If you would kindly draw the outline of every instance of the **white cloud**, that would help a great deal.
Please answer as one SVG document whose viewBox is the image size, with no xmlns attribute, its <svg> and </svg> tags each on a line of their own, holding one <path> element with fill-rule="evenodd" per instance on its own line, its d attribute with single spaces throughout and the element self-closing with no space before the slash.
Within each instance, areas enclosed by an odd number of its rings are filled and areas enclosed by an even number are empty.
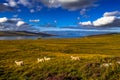
<svg viewBox="0 0 120 80">
<path fill-rule="evenodd" d="M 29 22 L 40 22 L 40 20 L 38 19 L 34 19 L 36 20 L 29 20 Z"/>
<path fill-rule="evenodd" d="M 9 6 L 9 4 L 7 3 L 0 3 L 0 12 L 11 11 L 15 10 L 14 9 L 13 7 Z"/>
<path fill-rule="evenodd" d="M 33 13 L 36 11 L 33 9 L 31 9 L 30 12 Z"/>
<path fill-rule="evenodd" d="M 9 6 L 9 4 L 7 3 L 2 3 L 4 4 L 2 5 Z"/>
<path fill-rule="evenodd" d="M 21 12 L 21 9 L 16 10 L 19 12 Z"/>
<path fill-rule="evenodd" d="M 49 0 L 49 3 L 53 4 L 55 1 L 56 0 Z"/>
<path fill-rule="evenodd" d="M 62 3 L 67 3 L 78 2 L 80 0 L 57 0 Z"/>
<path fill-rule="evenodd" d="M 84 15 L 86 13 L 87 9 L 81 9 L 80 14 L 80 15 Z"/>
<path fill-rule="evenodd" d="M 10 20 L 15 21 L 19 21 L 23 19 L 19 18 L 11 18 Z"/>
<path fill-rule="evenodd" d="M 18 14 L 16 14 L 12 16 L 16 18 L 17 16 L 18 18 Z"/>
<path fill-rule="evenodd" d="M 36 30 L 37 32 L 37 29 L 31 25 L 25 22 L 24 22 L 18 18 L 19 19 L 15 18 L 17 19 L 14 18 L 10 18 L 12 19 L 8 19 L 6 22 L 0 23 L 0 31 L 9 31 L 7 30 L 12 31 L 35 31 Z M 0 19 L 1 19 L 1 18 L 0 17 Z M 20 26 L 20 27 L 19 28 L 19 26 Z"/>
<path fill-rule="evenodd" d="M 86 21 L 88 22 L 79 22 L 80 25 L 85 26 L 92 26 L 92 22 L 90 21 Z"/>
<path fill-rule="evenodd" d="M 7 0 L 10 2 L 8 2 L 11 7 L 13 7 L 17 6 L 17 4 L 15 0 Z"/>
<path fill-rule="evenodd" d="M 89 21 L 85 22 L 80 22 L 79 24 L 83 26 L 89 26 L 102 27 L 119 27 L 120 25 L 120 12 L 118 11 L 115 11 L 111 12 L 105 12 L 103 15 L 103 17 L 101 17 L 96 20 L 92 22 Z"/>
<path fill-rule="evenodd" d="M 19 4 L 21 4 L 25 6 L 29 6 L 30 4 L 31 3 L 27 0 L 19 0 L 18 3 Z"/>
<path fill-rule="evenodd" d="M 110 16 L 108 17 L 102 17 L 98 19 L 95 21 L 93 21 L 93 25 L 96 26 L 103 26 L 111 23 L 115 21 L 114 20 L 117 18 L 114 16 Z"/>
<path fill-rule="evenodd" d="M 57 23 L 57 20 L 54 20 L 54 23 Z"/>
<path fill-rule="evenodd" d="M 80 17 L 77 17 L 77 20 L 80 20 Z"/>
<path fill-rule="evenodd" d="M 26 23 L 23 21 L 18 21 L 16 25 L 18 27 L 22 26 L 22 25 Z"/>
<path fill-rule="evenodd" d="M 55 8 L 61 7 L 68 10 L 75 10 L 80 9 L 87 8 L 95 6 L 94 2 L 96 2 L 96 0 L 41 0 L 37 2 L 41 2 L 46 6 L 52 8 L 50 7 Z"/>
<path fill-rule="evenodd" d="M 34 11 L 33 10 L 29 12 L 41 11 L 39 10 L 41 10 L 41 4 L 42 4 L 48 7 L 49 8 L 56 8 L 60 7 L 68 10 L 76 10 L 81 9 L 85 8 L 83 9 L 91 7 L 95 7 L 95 4 L 94 3 L 98 0 L 5 0 L 8 2 L 9 6 L 13 7 L 17 7 L 15 6 L 20 7 L 20 5 L 24 6 L 30 9 L 34 8 Z M 7 5 L 6 3 L 5 5 Z"/>
<path fill-rule="evenodd" d="M 0 19 L 0 23 L 6 22 L 8 19 L 5 17 L 1 18 Z"/>
<path fill-rule="evenodd" d="M 102 15 L 106 17 L 109 16 L 120 16 L 120 11 L 115 11 L 111 12 L 106 12 Z"/>
</svg>

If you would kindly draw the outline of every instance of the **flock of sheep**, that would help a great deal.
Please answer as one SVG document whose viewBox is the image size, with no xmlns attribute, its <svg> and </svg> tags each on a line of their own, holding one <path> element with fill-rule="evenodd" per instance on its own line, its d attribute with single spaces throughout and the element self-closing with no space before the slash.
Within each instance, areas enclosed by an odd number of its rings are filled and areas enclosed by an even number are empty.
<svg viewBox="0 0 120 80">
<path fill-rule="evenodd" d="M 51 58 L 43 57 L 45 58 L 37 58 L 37 63 L 43 62 L 51 60 Z M 99 66 L 101 67 L 108 67 L 114 64 L 112 63 L 104 63 Z M 21 66 L 25 64 L 24 63 L 23 61 L 15 61 L 15 63 L 17 66 Z M 80 58 L 78 57 L 71 56 L 71 60 L 78 60 L 79 62 Z M 120 64 L 120 61 L 115 62 L 118 64 Z"/>
<path fill-rule="evenodd" d="M 44 57 L 44 58 L 39 59 L 41 58 L 37 58 L 37 61 L 38 63 L 51 60 L 51 58 Z M 16 61 L 15 59 L 15 64 L 18 66 L 23 66 L 24 64 L 24 62 L 22 61 Z"/>
<path fill-rule="evenodd" d="M 51 60 L 51 58 L 43 57 L 45 58 L 37 58 L 37 63 L 43 62 Z M 24 64 L 24 62 L 22 61 L 16 61 L 15 59 L 15 64 L 18 66 L 23 66 Z M 71 56 L 71 59 L 74 60 L 80 60 L 80 58 L 79 57 L 75 57 Z"/>
<path fill-rule="evenodd" d="M 45 57 L 43 58 L 39 59 L 41 58 L 37 58 L 37 62 L 39 63 L 40 62 L 48 61 L 52 59 L 50 58 Z"/>
<path fill-rule="evenodd" d="M 43 62 L 51 60 L 51 58 L 43 57 L 45 58 L 37 58 L 37 63 Z M 18 66 L 23 66 L 24 64 L 24 62 L 22 61 L 16 61 L 15 59 L 15 64 Z M 74 60 L 80 60 L 80 58 L 79 57 L 75 57 L 71 56 L 71 59 Z"/>
</svg>

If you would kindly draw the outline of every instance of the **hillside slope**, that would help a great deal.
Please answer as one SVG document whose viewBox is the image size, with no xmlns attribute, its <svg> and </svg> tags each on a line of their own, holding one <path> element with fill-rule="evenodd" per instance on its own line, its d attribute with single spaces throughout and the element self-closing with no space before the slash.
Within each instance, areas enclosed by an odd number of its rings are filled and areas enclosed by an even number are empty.
<svg viewBox="0 0 120 80">
<path fill-rule="evenodd" d="M 15 40 L 11 41 L 7 40 L 0 41 L 0 80 L 120 80 L 120 63 L 117 62 L 120 62 L 120 34 L 110 34 L 112 35 L 97 36 L 69 39 L 50 39 L 30 40 Z M 38 63 L 36 58 L 45 58 L 43 57 L 47 57 L 51 58 L 51 60 Z M 16 60 L 20 60 L 24 61 L 24 65 L 22 66 L 17 66 L 14 61 Z M 80 60 L 73 60 L 72 61 L 71 56 L 76 56 L 80 58 Z M 110 64 L 112 65 L 105 66 L 101 66 L 104 64 Z"/>
<path fill-rule="evenodd" d="M 37 33 L 25 31 L 0 31 L 0 36 L 53 36 L 51 34 L 41 33 L 42 32 Z"/>
</svg>

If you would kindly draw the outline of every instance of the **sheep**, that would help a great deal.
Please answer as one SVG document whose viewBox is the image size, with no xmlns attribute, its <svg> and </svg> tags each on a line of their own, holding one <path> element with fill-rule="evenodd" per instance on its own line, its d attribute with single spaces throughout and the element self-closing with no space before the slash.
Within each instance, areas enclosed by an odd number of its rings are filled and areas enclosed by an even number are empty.
<svg viewBox="0 0 120 80">
<path fill-rule="evenodd" d="M 46 61 L 51 60 L 51 58 L 44 57 L 45 62 Z"/>
<path fill-rule="evenodd" d="M 120 61 L 115 62 L 118 64 L 120 64 Z"/>
<path fill-rule="evenodd" d="M 44 62 L 44 61 L 43 57 L 42 59 L 38 58 L 37 59 L 38 64 L 40 62 Z"/>
<path fill-rule="evenodd" d="M 79 57 L 75 57 L 71 56 L 71 59 L 74 60 L 80 60 L 80 58 Z"/>
<path fill-rule="evenodd" d="M 22 61 L 16 61 L 15 59 L 15 64 L 19 66 L 21 66 L 25 63 Z"/>
<path fill-rule="evenodd" d="M 99 67 L 108 67 L 114 64 L 110 63 L 104 63 Z"/>
</svg>

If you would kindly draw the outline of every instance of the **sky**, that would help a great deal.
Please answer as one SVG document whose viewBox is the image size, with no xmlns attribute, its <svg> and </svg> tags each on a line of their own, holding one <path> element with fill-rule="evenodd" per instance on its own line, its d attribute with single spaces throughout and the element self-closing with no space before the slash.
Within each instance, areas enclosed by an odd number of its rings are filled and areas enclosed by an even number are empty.
<svg viewBox="0 0 120 80">
<path fill-rule="evenodd" d="M 31 26 L 38 27 L 56 27 L 60 28 L 65 27 L 71 27 L 75 26 L 80 27 L 78 26 L 98 27 L 120 27 L 120 0 L 0 0 L 0 30 L 12 30 L 16 29 L 17 30 L 18 28 L 22 30 L 25 26 L 26 29 L 30 29 L 32 30 L 34 28 L 30 28 Z M 12 27 L 7 27 L 10 26 Z"/>
</svg>

